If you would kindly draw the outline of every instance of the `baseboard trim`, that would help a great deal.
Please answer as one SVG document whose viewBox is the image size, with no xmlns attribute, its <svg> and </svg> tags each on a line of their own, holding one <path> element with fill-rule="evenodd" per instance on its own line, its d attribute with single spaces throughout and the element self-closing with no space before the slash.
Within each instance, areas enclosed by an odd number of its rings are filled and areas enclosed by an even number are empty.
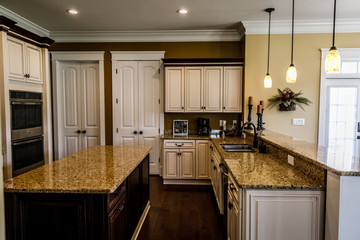
<svg viewBox="0 0 360 240">
<path fill-rule="evenodd" d="M 163 184 L 168 185 L 211 185 L 211 184 L 210 180 L 203 180 L 185 179 L 163 179 Z"/>
<path fill-rule="evenodd" d="M 135 240 L 137 239 L 140 232 L 143 224 L 145 220 L 150 209 L 150 202 L 149 200 L 144 210 L 137 226 L 131 239 L 131 240 Z"/>
</svg>

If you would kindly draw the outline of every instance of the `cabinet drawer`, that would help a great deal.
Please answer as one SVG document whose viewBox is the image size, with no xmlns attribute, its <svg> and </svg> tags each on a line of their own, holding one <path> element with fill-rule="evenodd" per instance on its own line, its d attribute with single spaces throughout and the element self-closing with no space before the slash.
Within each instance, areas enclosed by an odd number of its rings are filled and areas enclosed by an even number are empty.
<svg viewBox="0 0 360 240">
<path fill-rule="evenodd" d="M 110 211 L 113 207 L 126 192 L 126 181 L 125 181 L 112 193 L 108 194 L 108 211 Z"/>
<path fill-rule="evenodd" d="M 195 148 L 195 140 L 164 140 L 164 148 Z"/>
<path fill-rule="evenodd" d="M 229 194 L 231 194 L 234 200 L 239 207 L 241 209 L 242 209 L 242 205 L 241 190 L 237 185 L 232 175 L 230 174 L 229 173 L 228 184 L 228 188 Z"/>
</svg>

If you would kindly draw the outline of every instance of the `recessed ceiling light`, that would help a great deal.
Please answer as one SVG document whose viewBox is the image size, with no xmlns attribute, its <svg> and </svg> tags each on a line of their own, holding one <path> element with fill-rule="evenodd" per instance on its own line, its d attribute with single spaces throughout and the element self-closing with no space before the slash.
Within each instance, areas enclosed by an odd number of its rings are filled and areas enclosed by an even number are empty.
<svg viewBox="0 0 360 240">
<path fill-rule="evenodd" d="M 76 15 L 80 12 L 77 10 L 73 9 L 70 9 L 66 10 L 66 12 L 73 15 Z"/>
<path fill-rule="evenodd" d="M 182 14 L 186 14 L 190 11 L 186 9 L 180 9 L 176 11 L 179 13 Z"/>
</svg>

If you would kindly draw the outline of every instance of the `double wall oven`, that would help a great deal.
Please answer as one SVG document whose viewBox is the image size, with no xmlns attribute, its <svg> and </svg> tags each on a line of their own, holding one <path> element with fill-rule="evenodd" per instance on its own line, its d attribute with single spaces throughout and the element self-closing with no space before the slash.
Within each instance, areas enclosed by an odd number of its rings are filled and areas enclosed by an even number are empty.
<svg viewBox="0 0 360 240">
<path fill-rule="evenodd" d="M 10 91 L 11 119 L 11 139 L 13 176 L 16 176 L 45 164 L 44 163 L 44 155 L 43 132 L 43 118 L 42 95 L 41 93 L 18 91 Z"/>
</svg>

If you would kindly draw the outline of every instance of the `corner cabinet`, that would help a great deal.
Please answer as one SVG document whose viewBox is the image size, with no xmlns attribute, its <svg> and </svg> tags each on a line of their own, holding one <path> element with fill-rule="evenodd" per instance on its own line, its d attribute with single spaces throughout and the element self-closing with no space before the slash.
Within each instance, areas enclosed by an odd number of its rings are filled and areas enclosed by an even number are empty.
<svg viewBox="0 0 360 240">
<path fill-rule="evenodd" d="M 242 112 L 243 72 L 243 67 L 241 62 L 227 62 L 221 63 L 221 58 L 217 64 L 201 63 L 181 63 L 175 64 L 166 60 L 168 59 L 163 59 L 165 66 L 165 112 Z"/>
<path fill-rule="evenodd" d="M 184 184 L 189 183 L 208 183 L 208 179 L 209 149 L 210 141 L 206 140 L 164 140 L 163 157 L 163 173 L 164 183 L 180 183 Z"/>
</svg>

